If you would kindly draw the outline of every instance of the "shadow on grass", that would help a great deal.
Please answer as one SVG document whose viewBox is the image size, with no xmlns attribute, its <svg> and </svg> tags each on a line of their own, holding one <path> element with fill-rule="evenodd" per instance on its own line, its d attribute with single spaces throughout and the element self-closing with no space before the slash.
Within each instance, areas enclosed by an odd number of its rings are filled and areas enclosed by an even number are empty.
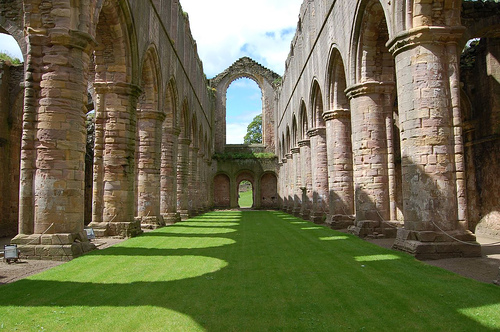
<svg viewBox="0 0 500 332">
<path fill-rule="evenodd" d="M 0 288 L 0 323 L 12 324 L 34 314 L 38 310 L 42 312 L 36 320 L 46 328 L 58 323 L 51 311 L 63 308 L 69 322 L 88 320 L 91 329 L 199 330 L 217 331 L 314 330 L 337 330 L 356 329 L 406 331 L 450 330 L 459 331 L 495 331 L 500 326 L 499 315 L 500 289 L 492 285 L 482 284 L 424 264 L 403 253 L 383 249 L 354 237 L 319 226 L 305 230 L 301 220 L 279 212 L 253 211 L 234 214 L 232 233 L 205 234 L 206 229 L 198 227 L 201 234 L 192 233 L 198 226 L 188 227 L 189 221 L 155 231 L 75 260 L 42 274 Z M 191 319 L 176 321 L 173 312 L 181 313 Z M 110 327 L 109 315 L 118 317 Z M 187 232 L 183 234 L 171 231 L 176 228 Z M 211 220 L 216 219 L 217 213 L 209 213 Z M 198 217 L 191 220 L 196 223 L 203 218 Z M 34 327 L 28 323 L 22 327 Z"/>
</svg>

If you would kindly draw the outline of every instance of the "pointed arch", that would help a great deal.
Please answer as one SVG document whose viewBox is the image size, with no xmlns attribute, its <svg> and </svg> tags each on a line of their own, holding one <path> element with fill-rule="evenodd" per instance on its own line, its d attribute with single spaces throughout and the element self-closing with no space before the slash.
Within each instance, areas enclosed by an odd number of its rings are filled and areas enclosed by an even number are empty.
<svg viewBox="0 0 500 332">
<path fill-rule="evenodd" d="M 322 95 L 320 87 L 318 81 L 314 80 L 312 88 L 311 99 L 311 117 L 312 121 L 311 122 L 315 128 L 321 128 L 325 127 L 325 122 L 323 116 L 323 112 L 324 112 Z"/>
</svg>

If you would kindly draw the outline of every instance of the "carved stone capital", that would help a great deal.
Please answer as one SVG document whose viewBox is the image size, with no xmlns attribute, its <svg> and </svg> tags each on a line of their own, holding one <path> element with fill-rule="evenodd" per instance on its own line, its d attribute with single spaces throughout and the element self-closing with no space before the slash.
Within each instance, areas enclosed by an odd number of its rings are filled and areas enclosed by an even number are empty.
<svg viewBox="0 0 500 332">
<path fill-rule="evenodd" d="M 166 116 L 163 112 L 148 110 L 138 110 L 137 113 L 137 119 L 142 119 L 140 120 L 146 119 L 150 119 L 159 121 L 163 121 L 164 120 Z"/>
<path fill-rule="evenodd" d="M 353 85 L 345 90 L 346 96 L 351 99 L 361 96 L 372 94 L 389 94 L 393 92 L 395 88 L 395 82 L 387 82 L 369 81 Z"/>
<path fill-rule="evenodd" d="M 325 135 L 326 133 L 326 128 L 324 127 L 318 127 L 308 130 L 307 133 L 308 137 L 310 138 L 321 135 Z"/>
<path fill-rule="evenodd" d="M 298 141 L 298 144 L 299 148 L 302 147 L 310 147 L 310 141 L 309 139 L 306 139 Z"/>
<path fill-rule="evenodd" d="M 96 93 L 98 94 L 115 93 L 121 95 L 129 95 L 138 98 L 142 92 L 142 90 L 139 86 L 132 84 L 124 82 L 94 82 L 93 86 Z"/>
<path fill-rule="evenodd" d="M 188 145 L 188 147 L 191 143 L 191 139 L 187 138 L 179 138 L 178 140 L 178 144 L 181 145 Z"/>
<path fill-rule="evenodd" d="M 293 158 L 293 154 L 292 153 L 288 153 L 286 154 L 285 155 L 286 159 L 292 159 Z"/>
<path fill-rule="evenodd" d="M 295 148 L 291 148 L 291 152 L 292 154 L 296 154 L 300 153 L 300 148 L 298 147 L 293 147 Z"/>
<path fill-rule="evenodd" d="M 391 53 L 395 56 L 402 52 L 419 45 L 431 43 L 458 43 L 460 40 L 466 28 L 462 26 L 447 27 L 433 26 L 424 26 L 413 28 L 396 35 L 393 39 L 388 41 L 386 45 Z"/>
<path fill-rule="evenodd" d="M 350 118 L 350 111 L 347 109 L 333 109 L 335 110 L 330 110 L 326 111 L 323 113 L 323 117 L 326 122 L 336 119 L 340 119 L 342 118 L 346 119 Z"/>
</svg>

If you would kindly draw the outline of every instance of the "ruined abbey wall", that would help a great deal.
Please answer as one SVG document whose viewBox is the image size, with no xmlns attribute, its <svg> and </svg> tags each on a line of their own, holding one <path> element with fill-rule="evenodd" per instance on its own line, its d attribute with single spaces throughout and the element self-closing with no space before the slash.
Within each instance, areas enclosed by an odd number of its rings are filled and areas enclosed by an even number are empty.
<svg viewBox="0 0 500 332">
<path fill-rule="evenodd" d="M 0 2 L 0 29 L 14 36 L 25 54 L 23 116 L 21 147 L 18 236 L 11 242 L 20 245 L 25 256 L 37 258 L 68 259 L 92 248 L 84 232 L 84 161 L 86 140 L 85 119 L 90 94 L 95 114 L 95 139 L 92 190 L 92 226 L 98 235 L 113 235 L 130 236 L 141 232 L 141 226 L 156 227 L 205 210 L 211 205 L 209 172 L 212 152 L 213 121 L 212 102 L 186 15 L 176 0 L 152 1 L 50 1 L 27 0 Z M 0 224 L 10 223 L 6 218 Z"/>
<path fill-rule="evenodd" d="M 496 78 L 497 64 L 493 63 L 497 33 L 496 16 L 490 12 L 497 5 L 478 3 L 470 5 L 454 0 L 418 2 L 414 1 L 338 0 L 334 1 L 305 1 L 302 5 L 296 34 L 291 44 L 278 105 L 277 153 L 280 159 L 279 188 L 283 209 L 317 222 L 325 222 L 340 228 L 349 226 L 352 232 L 361 236 L 382 234 L 396 237 L 395 247 L 425 258 L 478 255 L 479 251 L 471 231 L 483 221 L 486 229 L 498 229 L 498 201 L 494 202 L 499 187 L 494 175 L 498 170 L 498 144 L 496 100 Z M 485 74 L 472 78 L 485 86 L 469 89 L 468 98 L 476 101 L 470 106 L 475 110 L 474 139 L 470 137 L 463 114 L 463 98 L 467 93 L 462 90 L 460 59 L 461 53 L 468 39 L 483 37 L 492 48 L 481 70 Z"/>
<path fill-rule="evenodd" d="M 177 0 L 127 1 L 14 0 L 0 2 L 0 32 L 10 33 L 18 42 L 24 54 L 24 70 L 0 63 L 0 181 L 1 199 L 0 236 L 18 234 L 13 240 L 29 258 L 69 259 L 93 248 L 84 231 L 85 215 L 98 236 L 134 236 L 144 229 L 162 226 L 213 208 L 237 208 L 237 187 L 242 180 L 253 183 L 255 208 L 277 208 L 337 228 L 347 227 L 358 236 L 396 236 L 395 247 L 423 258 L 480 255 L 473 232 L 499 236 L 499 183 L 499 68 L 500 6 L 494 2 L 450 0 L 415 1 L 345 0 L 307 0 L 302 3 L 283 78 L 248 58 L 241 58 L 217 77 L 207 81 L 189 26 L 189 19 Z M 263 91 L 263 145 L 246 147 L 225 145 L 225 93 L 230 83 L 243 76 L 254 80 Z M 86 162 L 86 112 L 93 110 L 95 124 L 93 163 Z M 462 51 L 472 38 L 481 39 L 466 51 Z"/>
</svg>

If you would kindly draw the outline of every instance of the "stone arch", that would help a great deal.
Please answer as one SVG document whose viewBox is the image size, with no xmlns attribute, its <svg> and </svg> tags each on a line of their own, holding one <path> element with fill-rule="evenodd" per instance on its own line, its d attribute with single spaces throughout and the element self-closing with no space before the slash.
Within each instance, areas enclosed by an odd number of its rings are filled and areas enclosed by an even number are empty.
<svg viewBox="0 0 500 332">
<path fill-rule="evenodd" d="M 235 194 L 234 192 L 235 197 L 238 197 L 238 190 L 240 185 L 242 181 L 246 181 L 250 182 L 253 189 L 253 206 L 251 207 L 255 207 L 256 198 L 256 194 L 258 190 L 257 184 L 255 179 L 255 175 L 252 171 L 244 169 L 242 170 L 236 174 L 235 189 Z"/>
<path fill-rule="evenodd" d="M 326 128 L 324 118 L 323 98 L 320 87 L 317 81 L 313 80 L 310 99 L 311 111 L 311 122 L 314 127 L 310 129 L 307 133 L 310 138 L 311 154 L 312 193 L 313 197 L 312 205 L 313 209 L 310 218 L 312 222 L 323 222 L 328 209 L 328 173 L 327 152 L 328 150 L 326 136 Z"/>
<path fill-rule="evenodd" d="M 345 93 L 346 87 L 346 79 L 344 63 L 340 53 L 336 47 L 332 47 L 327 73 L 328 81 L 328 99 L 329 109 L 324 115 L 327 129 L 328 153 L 329 195 L 329 222 L 336 228 L 343 228 L 352 224 L 351 216 L 354 214 L 354 194 L 352 149 L 351 132 L 351 116 L 349 102 Z"/>
<path fill-rule="evenodd" d="M 160 64 L 155 46 L 151 45 L 147 50 L 142 63 L 141 86 L 142 93 L 139 98 L 137 106 L 136 157 L 136 217 L 141 220 L 142 227 L 153 228 L 164 225 L 163 218 L 160 213 L 160 178 L 162 125 L 165 115 L 160 106 L 161 85 Z"/>
<path fill-rule="evenodd" d="M 177 212 L 177 175 L 178 153 L 178 143 L 180 131 L 178 121 L 178 96 L 175 78 L 171 78 L 168 83 L 165 90 L 165 100 L 163 106 L 163 111 L 165 118 L 162 125 L 161 160 L 160 171 L 160 211 L 165 223 L 170 224 L 174 223 L 179 220 L 179 215 Z"/>
<path fill-rule="evenodd" d="M 297 115 L 293 114 L 292 119 L 292 135 L 291 133 L 292 141 L 292 147 L 294 148 L 298 146 L 299 135 L 299 131 L 297 125 L 297 121 L 296 116 Z"/>
<path fill-rule="evenodd" d="M 266 209 L 274 209 L 278 208 L 278 204 L 277 181 L 277 177 L 275 173 L 271 172 L 266 172 L 261 176 L 260 180 L 261 204 L 261 208 Z"/>
<path fill-rule="evenodd" d="M 274 98 L 278 83 L 281 77 L 277 74 L 259 64 L 248 57 L 243 57 L 237 61 L 222 73 L 210 80 L 210 85 L 216 92 L 216 100 L 215 141 L 215 152 L 223 152 L 226 144 L 226 93 L 229 86 L 234 80 L 244 77 L 254 80 L 262 91 L 263 124 L 262 122 L 263 132 L 263 144 L 266 148 L 270 152 L 275 150 L 274 115 Z"/>
<path fill-rule="evenodd" d="M 179 127 L 180 129 L 180 134 L 178 142 L 177 177 L 177 209 L 180 214 L 181 219 L 184 220 L 189 217 L 189 187 L 190 179 L 189 175 L 190 171 L 189 164 L 190 166 L 190 146 L 192 142 L 191 135 L 191 125 L 192 125 L 189 106 L 187 99 L 186 98 L 182 104 Z"/>
<path fill-rule="evenodd" d="M 215 175 L 213 182 L 214 182 L 214 208 L 231 208 L 230 197 L 230 193 L 231 183 L 230 178 L 226 173 L 220 173 Z"/>
<path fill-rule="evenodd" d="M 389 39 L 389 30 L 383 5 L 377 0 L 367 0 L 361 2 L 355 22 L 351 63 L 354 67 L 351 84 L 347 89 L 347 95 L 350 100 L 354 169 L 356 221 L 371 220 L 368 231 L 361 228 L 367 227 L 368 223 L 359 223 L 357 229 L 358 235 L 364 236 L 376 229 L 388 227 L 387 221 L 397 219 L 396 212 L 396 179 L 394 159 L 394 139 L 393 116 L 395 92 L 395 65 L 393 57 L 386 45 Z"/>
<path fill-rule="evenodd" d="M 131 45 L 136 45 L 136 34 L 132 24 L 130 9 L 125 1 L 106 0 L 97 4 L 91 31 L 95 34 L 96 44 L 91 72 L 94 76 L 93 89 L 96 103 L 93 202 L 93 221 L 91 225 L 95 229 L 98 236 L 112 235 L 131 236 L 141 232 L 139 222 L 134 220 L 135 201 L 134 186 L 136 122 L 136 109 L 141 90 L 137 83 L 140 79 L 138 72 L 137 49 Z"/>
<path fill-rule="evenodd" d="M 307 108 L 305 102 L 302 100 L 300 104 L 299 122 L 300 126 L 299 127 L 300 139 L 303 140 L 307 138 L 307 133 L 310 127 L 309 124 L 307 114 Z"/>
</svg>

